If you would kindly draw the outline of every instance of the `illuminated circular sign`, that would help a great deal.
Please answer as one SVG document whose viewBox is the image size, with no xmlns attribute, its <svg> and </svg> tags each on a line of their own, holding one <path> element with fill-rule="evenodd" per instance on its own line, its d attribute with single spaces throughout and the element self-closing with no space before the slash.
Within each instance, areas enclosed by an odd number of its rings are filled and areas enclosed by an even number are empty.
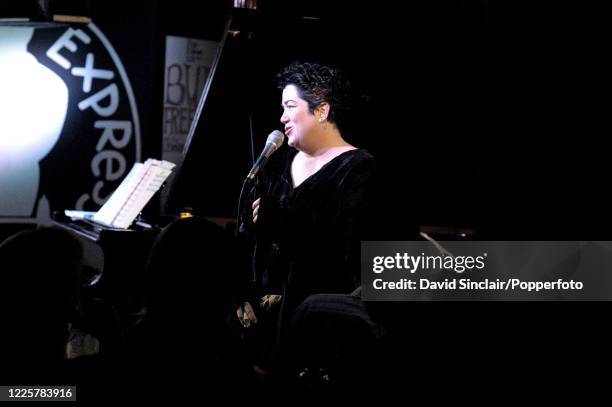
<svg viewBox="0 0 612 407">
<path fill-rule="evenodd" d="M 84 26 L 36 29 L 25 27 L 0 27 L 0 139 L 0 222 L 45 222 L 52 212 L 66 209 L 97 210 L 116 188 L 135 162 L 140 161 L 141 147 L 139 119 L 135 99 L 127 74 L 119 57 L 108 40 L 96 25 L 91 24 Z"/>
</svg>

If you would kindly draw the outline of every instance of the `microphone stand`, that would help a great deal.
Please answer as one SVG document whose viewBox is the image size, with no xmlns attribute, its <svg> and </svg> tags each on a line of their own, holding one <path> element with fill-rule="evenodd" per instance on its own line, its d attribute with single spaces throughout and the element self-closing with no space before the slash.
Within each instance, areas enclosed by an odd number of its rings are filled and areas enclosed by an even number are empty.
<svg viewBox="0 0 612 407">
<path fill-rule="evenodd" d="M 247 177 L 243 182 L 239 197 L 237 213 L 236 218 L 236 223 L 235 236 L 238 236 L 240 232 L 244 232 L 244 227 L 245 221 L 244 223 L 243 215 L 244 193 L 247 186 L 254 184 L 255 191 L 257 192 L 259 186 L 258 179 L 253 180 Z"/>
</svg>

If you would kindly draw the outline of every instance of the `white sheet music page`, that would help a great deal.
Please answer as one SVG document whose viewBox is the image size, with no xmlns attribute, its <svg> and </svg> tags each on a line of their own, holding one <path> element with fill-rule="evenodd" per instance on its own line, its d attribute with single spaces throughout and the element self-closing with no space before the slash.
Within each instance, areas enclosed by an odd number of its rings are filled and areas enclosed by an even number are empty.
<svg viewBox="0 0 612 407">
<path fill-rule="evenodd" d="M 130 226 L 152 197 L 159 190 L 174 168 L 175 164 L 165 161 L 161 161 L 153 159 L 149 159 L 143 164 L 139 163 L 135 164 L 131 171 L 105 204 L 93 217 L 93 221 L 109 226 L 122 229 L 126 229 Z"/>
<path fill-rule="evenodd" d="M 136 187 L 142 177 L 144 170 L 144 165 L 141 163 L 135 163 L 130 171 L 119 186 L 111 196 L 92 218 L 93 221 L 109 226 L 112 226 L 114 220 L 119 213 L 122 207 L 129 197 L 132 192 Z"/>
</svg>

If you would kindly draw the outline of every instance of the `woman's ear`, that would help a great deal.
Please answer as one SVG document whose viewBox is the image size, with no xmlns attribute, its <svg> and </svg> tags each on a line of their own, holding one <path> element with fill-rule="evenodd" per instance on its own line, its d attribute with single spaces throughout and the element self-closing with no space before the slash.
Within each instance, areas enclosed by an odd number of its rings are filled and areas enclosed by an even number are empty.
<svg viewBox="0 0 612 407">
<path fill-rule="evenodd" d="M 324 102 L 319 105 L 319 106 L 315 112 L 316 117 L 319 122 L 324 122 L 328 118 L 330 110 L 330 106 L 328 102 Z"/>
</svg>

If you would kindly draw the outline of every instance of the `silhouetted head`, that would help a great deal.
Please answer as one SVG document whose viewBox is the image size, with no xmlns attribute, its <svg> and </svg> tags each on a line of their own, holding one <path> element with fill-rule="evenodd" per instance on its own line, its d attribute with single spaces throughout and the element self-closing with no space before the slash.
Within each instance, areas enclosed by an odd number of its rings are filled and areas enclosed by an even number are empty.
<svg viewBox="0 0 612 407">
<path fill-rule="evenodd" d="M 58 229 L 40 228 L 20 232 L 8 238 L 0 244 L 0 261 L 3 265 L 0 274 L 0 315 L 9 328 L 7 337 L 13 348 L 11 352 L 15 356 L 26 358 L 31 357 L 37 360 L 62 358 L 68 336 L 68 324 L 75 316 L 79 302 L 79 280 L 82 252 L 80 244 L 70 233 Z M 26 353 L 20 354 L 20 350 Z"/>
</svg>

